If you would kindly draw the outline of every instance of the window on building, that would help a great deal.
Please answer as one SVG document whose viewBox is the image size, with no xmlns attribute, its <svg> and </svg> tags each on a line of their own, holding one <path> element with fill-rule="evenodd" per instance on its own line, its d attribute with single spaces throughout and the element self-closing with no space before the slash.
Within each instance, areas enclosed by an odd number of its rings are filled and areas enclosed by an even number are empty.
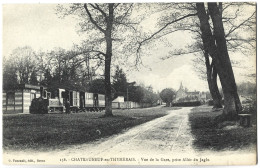
<svg viewBox="0 0 260 168">
<path fill-rule="evenodd" d="M 7 95 L 7 100 L 6 98 L 7 102 L 6 101 L 7 105 L 14 105 L 15 101 L 15 93 L 13 92 L 8 92 Z"/>
<path fill-rule="evenodd" d="M 31 93 L 30 95 L 31 101 L 36 98 L 36 93 Z"/>
<path fill-rule="evenodd" d="M 73 91 L 73 106 L 78 106 L 79 104 L 79 92 Z"/>
<path fill-rule="evenodd" d="M 51 92 L 47 92 L 47 98 L 50 99 L 51 97 Z"/>
</svg>

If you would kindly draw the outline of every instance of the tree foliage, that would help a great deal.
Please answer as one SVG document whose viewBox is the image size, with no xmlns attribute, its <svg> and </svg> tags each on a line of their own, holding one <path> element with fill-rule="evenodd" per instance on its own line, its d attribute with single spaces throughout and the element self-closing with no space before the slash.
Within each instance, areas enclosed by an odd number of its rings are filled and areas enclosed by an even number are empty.
<svg viewBox="0 0 260 168">
<path fill-rule="evenodd" d="M 163 89 L 160 93 L 160 98 L 164 101 L 162 102 L 166 102 L 166 105 L 169 106 L 171 105 L 169 104 L 173 102 L 171 101 L 173 101 L 175 96 L 176 96 L 176 92 L 171 88 L 165 88 L 167 89 Z"/>
<path fill-rule="evenodd" d="M 192 41 L 190 42 L 194 43 L 184 49 L 174 49 L 166 59 L 176 55 L 182 55 L 196 53 L 202 51 L 205 58 L 205 62 L 207 62 L 209 55 L 212 59 L 210 66 L 216 69 L 210 72 L 216 72 L 213 79 L 208 79 L 209 87 L 214 88 L 212 93 L 218 93 L 217 97 L 213 95 L 211 96 L 220 99 L 219 93 L 216 81 L 216 75 L 219 75 L 223 90 L 225 106 L 224 107 L 224 113 L 229 119 L 237 117 L 236 116 L 235 112 L 239 113 L 241 110 L 241 105 L 238 94 L 229 54 L 228 48 L 238 51 L 243 52 L 242 50 L 247 46 L 255 47 L 255 33 L 250 33 L 251 38 L 235 33 L 240 28 L 253 32 L 255 31 L 255 18 L 256 14 L 255 9 L 251 10 L 252 14 L 246 18 L 238 19 L 239 14 L 244 17 L 246 13 L 244 6 L 249 5 L 246 3 L 226 3 L 224 6 L 223 3 L 178 3 L 174 4 L 163 4 L 162 11 L 166 10 L 162 16 L 161 14 L 161 20 L 157 23 L 161 26 L 159 29 L 139 42 L 139 46 L 136 53 L 139 54 L 141 49 L 144 44 L 155 39 L 158 39 L 171 33 L 188 31 L 198 37 L 193 39 L 200 39 L 202 43 Z M 225 15 L 229 17 L 223 17 L 224 12 L 228 13 L 233 10 L 226 9 L 231 6 L 238 6 L 238 9 L 233 17 L 230 15 Z M 244 13 L 238 12 L 240 8 Z M 254 7 L 255 4 L 248 3 Z M 211 78 L 211 74 L 206 76 Z M 227 26 L 224 28 L 225 22 Z M 234 19 L 234 21 L 230 20 Z"/>
<path fill-rule="evenodd" d="M 15 73 L 17 77 L 18 83 L 30 83 L 32 73 L 36 71 L 37 69 L 37 61 L 35 57 L 35 52 L 31 47 L 27 46 L 24 47 L 19 47 L 14 50 L 13 51 L 11 55 L 7 58 L 6 63 L 7 61 L 9 65 L 6 66 L 10 66 L 11 70 L 15 70 Z M 36 75 L 35 73 L 34 76 Z"/>
<path fill-rule="evenodd" d="M 118 96 L 124 96 L 125 100 L 125 101 L 129 101 L 141 103 L 155 104 L 159 99 L 159 98 L 158 94 L 154 93 L 152 87 L 150 86 L 147 87 L 142 84 L 137 85 L 136 82 L 128 82 L 126 75 L 123 70 L 118 66 L 116 66 L 115 74 L 114 74 L 113 78 L 112 93 L 113 91 L 115 92 L 114 97 L 115 98 Z"/>
<path fill-rule="evenodd" d="M 6 89 L 7 89 L 13 86 L 14 85 L 18 84 L 18 80 L 16 72 L 17 71 L 15 66 L 8 60 L 7 60 L 5 56 L 3 59 L 3 88 Z"/>
<path fill-rule="evenodd" d="M 103 94 L 105 93 L 105 86 L 104 79 L 100 78 L 96 79 L 95 79 L 89 83 L 89 87 L 88 91 L 92 93 L 96 93 Z"/>
<path fill-rule="evenodd" d="M 128 96 L 127 93 L 128 85 L 126 75 L 123 71 L 123 70 L 118 67 L 120 66 L 116 66 L 115 74 L 113 76 L 113 82 L 112 84 L 115 91 L 114 97 L 121 96 L 127 97 Z"/>
<path fill-rule="evenodd" d="M 93 54 L 100 62 L 104 62 L 105 90 L 106 99 L 105 103 L 106 109 L 105 116 L 112 116 L 112 102 L 111 83 L 110 79 L 111 73 L 111 64 L 112 60 L 116 55 L 116 50 L 120 50 L 122 48 L 122 40 L 124 40 L 124 46 L 126 41 L 124 38 L 129 38 L 129 32 L 135 31 L 134 23 L 130 18 L 133 8 L 134 4 L 114 3 L 109 3 L 97 4 L 86 3 L 82 4 L 72 4 L 67 6 L 63 5 L 59 5 L 56 10 L 64 16 L 72 15 L 76 15 L 80 20 L 79 24 L 81 33 L 87 32 L 87 36 L 86 40 L 87 46 L 84 46 L 84 52 L 89 54 Z M 124 31 L 124 35 L 120 33 Z"/>
</svg>

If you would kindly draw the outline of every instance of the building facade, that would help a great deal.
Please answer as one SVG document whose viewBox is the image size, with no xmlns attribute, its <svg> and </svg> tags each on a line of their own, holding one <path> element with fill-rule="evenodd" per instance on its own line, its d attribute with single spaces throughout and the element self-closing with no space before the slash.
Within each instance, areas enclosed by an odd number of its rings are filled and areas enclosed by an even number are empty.
<svg viewBox="0 0 260 168">
<path fill-rule="evenodd" d="M 185 87 L 184 89 L 182 82 L 181 82 L 180 86 L 177 92 L 176 93 L 176 97 L 174 101 L 175 102 L 183 102 L 200 101 L 206 101 L 206 94 L 205 92 L 193 91 L 189 92 Z"/>
<path fill-rule="evenodd" d="M 29 114 L 29 110 L 31 103 L 31 101 L 35 98 L 41 97 L 40 96 L 40 86 L 31 85 L 27 84 L 19 84 L 21 85 L 14 86 L 14 87 L 7 90 L 3 90 L 2 99 L 2 110 L 4 114 L 8 114 L 21 113 Z"/>
</svg>

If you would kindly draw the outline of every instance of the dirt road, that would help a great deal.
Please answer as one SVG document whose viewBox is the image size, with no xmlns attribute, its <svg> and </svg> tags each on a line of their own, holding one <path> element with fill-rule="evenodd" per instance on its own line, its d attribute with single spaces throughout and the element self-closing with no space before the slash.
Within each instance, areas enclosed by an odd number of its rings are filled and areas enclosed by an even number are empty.
<svg viewBox="0 0 260 168">
<path fill-rule="evenodd" d="M 181 108 L 183 109 L 169 111 L 169 114 L 165 116 L 135 127 L 119 135 L 116 135 L 99 141 L 94 144 L 88 144 L 74 147 L 67 150 L 65 154 L 63 150 L 60 154 L 71 155 L 71 154 L 76 155 L 84 152 L 88 154 L 88 156 L 97 156 L 108 157 L 112 155 L 115 156 L 134 156 L 138 155 L 149 156 L 153 155 L 156 156 L 175 153 L 192 152 L 192 137 L 190 133 L 190 129 L 188 123 L 188 117 L 187 113 L 189 113 L 191 108 Z"/>
</svg>

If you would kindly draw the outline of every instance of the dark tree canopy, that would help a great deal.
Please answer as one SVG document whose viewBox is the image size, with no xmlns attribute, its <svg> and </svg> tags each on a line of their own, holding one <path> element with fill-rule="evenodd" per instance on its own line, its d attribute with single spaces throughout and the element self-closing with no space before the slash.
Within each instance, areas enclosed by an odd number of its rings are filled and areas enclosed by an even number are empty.
<svg viewBox="0 0 260 168">
<path fill-rule="evenodd" d="M 115 97 L 119 96 L 123 96 L 126 97 L 128 86 L 126 75 L 123 71 L 123 70 L 118 67 L 120 66 L 116 66 L 115 74 L 113 76 L 113 87 L 115 91 L 115 95 L 114 95 Z"/>
<path fill-rule="evenodd" d="M 160 93 L 160 96 L 163 102 L 167 102 L 166 103 L 168 107 L 173 100 L 174 100 L 174 96 L 176 96 L 176 93 L 173 89 L 169 88 L 165 88 L 167 89 L 163 89 Z"/>
<path fill-rule="evenodd" d="M 105 84 L 104 79 L 96 79 L 92 81 L 89 83 L 89 92 L 94 93 L 105 94 Z"/>
</svg>

